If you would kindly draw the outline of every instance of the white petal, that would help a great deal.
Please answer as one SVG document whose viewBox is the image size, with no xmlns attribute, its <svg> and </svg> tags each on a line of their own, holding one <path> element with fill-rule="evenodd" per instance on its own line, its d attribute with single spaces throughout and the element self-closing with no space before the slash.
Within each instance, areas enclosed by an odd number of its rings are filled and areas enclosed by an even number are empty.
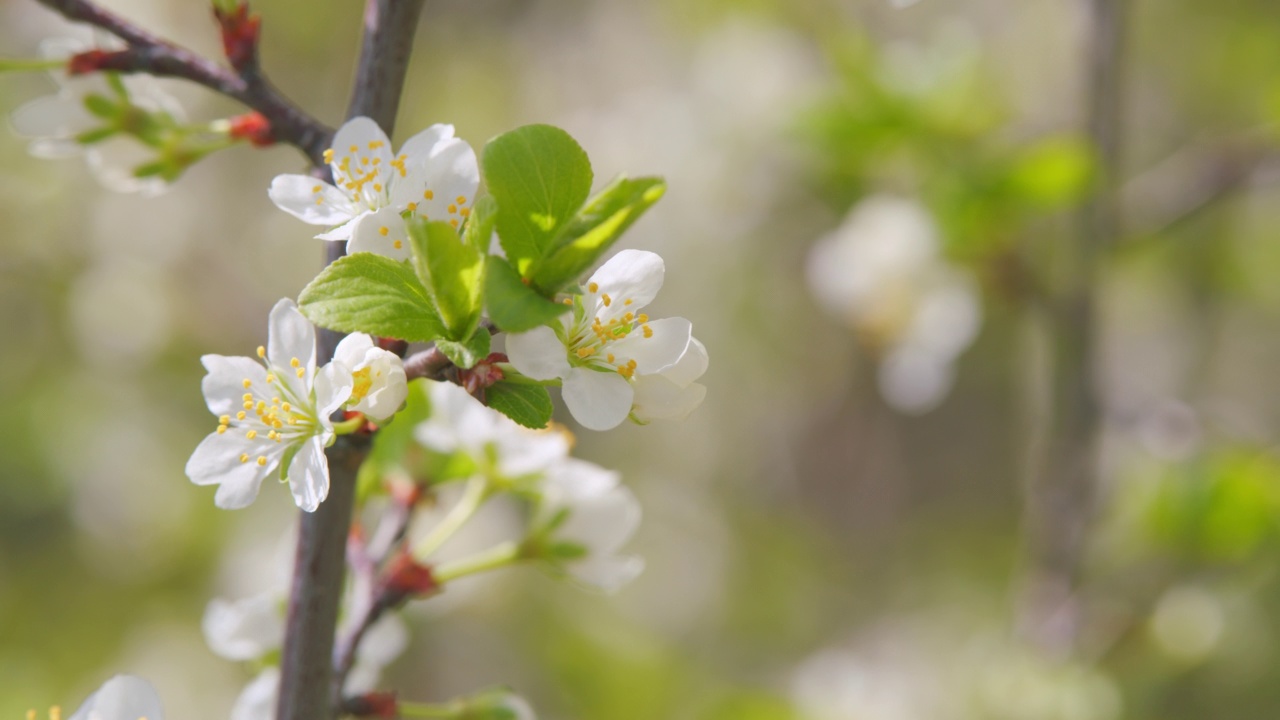
<svg viewBox="0 0 1280 720">
<path fill-rule="evenodd" d="M 369 209 L 376 209 L 385 205 L 389 192 L 388 184 L 394 171 L 390 163 L 393 157 L 387 136 L 374 121 L 366 117 L 356 117 L 346 122 L 336 133 L 333 142 L 334 157 L 331 167 L 335 185 L 348 194 L 355 193 L 355 202 Z"/>
<path fill-rule="evenodd" d="M 648 422 L 654 420 L 683 420 L 704 401 L 706 393 L 706 387 L 696 382 L 683 387 L 671 382 L 664 374 L 637 376 L 634 385 L 635 396 L 633 403 L 632 413 L 639 422 Z"/>
<path fill-rule="evenodd" d="M 938 356 L 925 349 L 908 347 L 896 349 L 882 361 L 878 374 L 878 382 L 880 391 L 886 402 L 900 412 L 915 415 L 924 414 L 938 406 L 946 396 L 954 382 L 954 371 L 949 358 Z"/>
<path fill-rule="evenodd" d="M 437 152 L 440 145 L 446 141 L 453 139 L 455 134 L 455 127 L 450 124 L 433 124 L 408 139 L 401 147 L 396 155 L 405 157 L 407 166 L 424 162 Z"/>
<path fill-rule="evenodd" d="M 350 220 L 326 232 L 313 236 L 317 239 L 328 241 L 349 241 L 357 225 L 362 218 L 369 214 L 369 210 L 356 212 Z"/>
<path fill-rule="evenodd" d="M 536 380 L 547 380 L 566 377 L 570 370 L 566 348 L 554 331 L 550 327 L 542 326 L 527 332 L 510 334 L 506 337 L 506 353 L 511 363 L 523 374 Z"/>
<path fill-rule="evenodd" d="M 687 319 L 677 317 L 654 320 L 632 331 L 628 336 L 609 345 L 609 352 L 614 353 L 619 364 L 633 358 L 637 363 L 635 371 L 637 375 L 660 372 L 675 365 L 685 354 L 691 339 L 691 324 Z M 645 337 L 644 327 L 651 329 L 651 336 Z"/>
<path fill-rule="evenodd" d="M 408 236 L 408 229 L 402 217 L 394 207 L 389 206 L 375 212 L 362 216 L 356 223 L 347 247 L 349 253 L 370 252 L 400 261 L 409 259 L 411 254 Z"/>
<path fill-rule="evenodd" d="M 202 628 L 207 644 L 214 653 L 228 660 L 239 661 L 255 660 L 281 647 L 284 633 L 284 619 L 280 598 L 273 593 L 265 593 L 233 602 L 218 597 L 209 602 L 202 620 Z"/>
<path fill-rule="evenodd" d="M 221 484 L 215 496 L 215 504 L 224 509 L 236 509 L 248 506 L 256 498 L 262 480 L 276 471 L 283 447 L 262 435 L 248 441 L 242 428 L 231 428 L 222 433 L 210 433 L 195 450 L 186 465 L 186 473 L 193 483 L 200 485 Z M 257 457 L 267 458 L 264 465 L 258 465 Z M 240 460 L 247 455 L 248 460 Z"/>
<path fill-rule="evenodd" d="M 563 381 L 562 396 L 573 417 L 584 427 L 594 430 L 608 430 L 620 424 L 630 412 L 633 396 L 632 387 L 622 376 L 612 372 L 603 372 L 582 368 L 573 368 Z"/>
<path fill-rule="evenodd" d="M 30 138 L 57 137 L 67 138 L 98 126 L 99 122 L 95 117 L 88 113 L 79 97 L 59 94 L 40 97 L 18 107 L 10 116 L 12 128 L 18 135 Z"/>
<path fill-rule="evenodd" d="M 263 365 L 247 357 L 213 355 L 202 356 L 201 361 L 208 373 L 202 380 L 202 389 L 209 411 L 217 416 L 230 415 L 241 409 L 245 390 L 243 382 L 247 378 L 255 385 L 260 386 L 265 385 L 266 371 Z"/>
<path fill-rule="evenodd" d="M 392 199 L 393 206 L 406 209 L 411 202 L 415 213 L 429 220 L 451 222 L 457 227 L 465 219 L 464 209 L 473 205 L 479 182 L 479 171 L 474 151 L 465 141 L 451 139 L 442 142 L 432 149 L 431 157 L 410 167 L 408 176 L 396 182 Z"/>
<path fill-rule="evenodd" d="M 345 364 L 331 362 L 316 372 L 315 385 L 316 411 L 323 428 L 327 430 L 331 429 L 330 416 L 349 399 L 353 388 L 353 377 L 351 371 Z M 327 437 L 322 439 L 327 443 Z"/>
<path fill-rule="evenodd" d="M 278 667 L 273 666 L 265 669 L 252 681 L 248 684 L 235 701 L 230 716 L 230 720 L 274 720 L 278 698 L 280 680 Z"/>
<path fill-rule="evenodd" d="M 340 341 L 334 350 L 333 360 L 342 363 L 352 370 L 358 369 L 365 360 L 366 353 L 375 347 L 371 337 L 367 333 L 350 333 Z"/>
<path fill-rule="evenodd" d="M 291 492 L 298 507 L 307 512 L 314 512 L 327 496 L 330 482 L 328 465 L 321 438 L 309 438 L 292 460 L 287 474 Z"/>
<path fill-rule="evenodd" d="M 599 286 L 596 293 L 588 292 L 583 305 L 589 309 L 593 306 L 590 301 L 598 301 L 595 314 L 605 324 L 615 317 L 620 317 L 629 311 L 633 312 L 648 305 L 655 298 L 663 283 L 665 266 L 661 257 L 652 252 L 630 249 L 619 252 L 592 274 L 588 284 L 594 283 Z M 611 303 L 606 308 L 602 300 L 603 294 L 609 294 Z"/>
<path fill-rule="evenodd" d="M 149 720 L 163 720 L 163 711 L 159 698 L 154 689 L 148 682 L 138 677 L 126 675 L 116 675 L 107 681 L 85 701 L 68 720 L 138 720 L 142 718 Z"/>
<path fill-rule="evenodd" d="M 402 618 L 396 613 L 389 613 L 369 628 L 357 650 L 356 663 L 374 667 L 379 670 L 397 659 L 407 647 L 409 639 L 408 629 Z"/>
<path fill-rule="evenodd" d="M 401 359 L 393 353 L 379 349 L 374 350 L 385 358 L 371 363 L 369 369 L 373 376 L 373 384 L 362 400 L 351 406 L 353 410 L 364 413 L 375 421 L 382 422 L 392 417 L 404 404 L 408 394 L 407 379 Z"/>
<path fill-rule="evenodd" d="M 570 443 L 566 434 L 561 432 L 536 432 L 517 426 L 513 423 L 509 427 L 502 423 L 506 430 L 493 439 L 497 448 L 499 471 L 504 477 L 513 478 L 543 472 L 549 467 L 565 458 L 570 451 Z"/>
<path fill-rule="evenodd" d="M 680 387 L 685 387 L 700 378 L 707 371 L 709 364 L 709 357 L 705 345 L 695 338 L 691 337 L 685 353 L 676 364 L 661 371 L 663 377 Z"/>
<path fill-rule="evenodd" d="M 271 365 L 282 372 L 284 380 L 303 390 L 302 395 L 309 396 L 312 377 L 315 372 L 315 330 L 309 321 L 301 314 L 293 300 L 286 298 L 279 301 L 272 309 L 269 318 L 269 332 L 267 348 L 267 358 Z M 303 378 L 299 379 L 292 368 L 295 358 L 304 371 Z"/>
<path fill-rule="evenodd" d="M 549 471 L 545 479 L 544 492 L 548 503 L 557 507 L 577 503 L 586 498 L 605 495 L 620 484 L 621 476 L 617 471 L 609 470 L 593 463 L 575 458 L 567 458 Z"/>
<path fill-rule="evenodd" d="M 569 506 L 571 510 L 569 516 L 555 531 L 555 537 L 582 545 L 594 556 L 606 556 L 614 554 L 634 533 L 640 524 L 642 513 L 639 502 L 626 486 L 616 485 L 605 492 L 592 495 L 582 495 L 573 499 Z"/>
<path fill-rule="evenodd" d="M 358 211 L 347 196 L 330 184 L 307 175 L 283 174 L 273 178 L 268 191 L 269 198 L 281 209 L 309 224 L 329 226 L 340 225 L 350 220 Z"/>
<path fill-rule="evenodd" d="M 644 559 L 634 556 L 610 556 L 589 557 L 568 566 L 569 571 L 578 581 L 608 593 L 614 593 L 630 582 L 642 572 L 644 567 Z"/>
</svg>

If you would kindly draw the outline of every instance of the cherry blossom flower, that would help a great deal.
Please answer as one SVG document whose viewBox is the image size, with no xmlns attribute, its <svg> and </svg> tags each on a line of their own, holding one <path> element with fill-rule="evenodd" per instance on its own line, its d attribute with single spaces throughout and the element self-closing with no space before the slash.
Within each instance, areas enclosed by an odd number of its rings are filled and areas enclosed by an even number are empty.
<svg viewBox="0 0 1280 720">
<path fill-rule="evenodd" d="M 583 288 L 583 294 L 571 298 L 572 313 L 567 313 L 554 325 L 508 335 L 506 349 L 512 365 L 524 375 L 539 380 L 561 379 L 563 399 L 576 420 L 588 429 L 607 430 L 620 424 L 631 413 L 636 394 L 635 383 L 646 376 L 656 375 L 676 366 L 691 344 L 691 322 L 680 317 L 652 320 L 640 311 L 655 298 L 662 285 L 665 269 L 662 259 L 651 251 L 623 250 L 600 267 Z M 669 404 L 657 403 L 657 415 L 677 414 Z M 644 399 L 654 402 L 648 389 Z"/>
<path fill-rule="evenodd" d="M 454 137 L 453 125 L 436 124 L 412 137 L 393 156 L 387 136 L 373 120 L 359 116 L 348 121 L 336 133 L 332 147 L 324 153 L 335 182 L 331 184 L 307 175 L 280 174 L 272 182 L 268 194 L 278 207 L 310 224 L 332 227 L 315 237 L 326 240 L 348 241 L 348 252 L 366 251 L 406 260 L 410 255 L 405 215 L 411 213 L 429 220 L 444 221 L 458 228 L 469 214 L 479 182 L 479 172 L 474 151 L 465 141 Z"/>
<path fill-rule="evenodd" d="M 115 191 L 157 195 L 168 188 L 168 183 L 159 177 L 135 177 L 134 168 L 152 159 L 152 150 L 136 140 L 120 133 L 108 134 L 91 142 L 84 141 L 86 135 L 103 128 L 105 122 L 87 109 L 85 100 L 92 96 L 110 99 L 126 94 L 131 105 L 146 112 L 162 112 L 179 121 L 184 120 L 185 112 L 177 101 L 162 90 L 154 78 L 140 74 L 122 75 L 113 73 L 95 72 L 72 75 L 64 67 L 50 73 L 58 87 L 58 93 L 35 99 L 19 107 L 11 116 L 13 128 L 20 135 L 30 138 L 29 151 L 36 157 L 52 159 L 83 155 L 93 174 L 103 186 Z M 69 60 L 72 56 L 95 49 L 117 49 L 118 45 L 106 36 L 97 36 L 94 42 L 73 37 L 51 38 L 41 44 L 42 57 L 52 60 Z"/>
<path fill-rule="evenodd" d="M 442 454 L 465 452 L 475 461 L 480 472 L 502 479 L 511 480 L 542 473 L 568 456 L 570 442 L 564 433 L 530 430 L 519 425 L 502 414 L 485 406 L 459 386 L 450 383 L 428 381 L 432 416 L 415 427 L 415 438 L 426 448 Z"/>
<path fill-rule="evenodd" d="M 981 306 L 973 279 L 941 257 L 937 230 L 927 210 L 914 200 L 890 196 L 871 196 L 854 207 L 840 227 L 816 243 L 809 256 L 808 280 L 815 299 L 831 316 L 847 324 L 879 360 L 879 387 L 885 400 L 899 411 L 916 414 L 930 411 L 947 395 L 954 380 L 953 362 L 974 340 L 981 322 Z"/>
<path fill-rule="evenodd" d="M 314 511 L 329 493 L 329 467 L 323 450 L 335 436 L 330 416 L 353 394 L 352 372 L 343 363 L 330 363 L 317 372 L 314 329 L 289 298 L 279 301 L 270 313 L 268 346 L 258 348 L 259 362 L 247 357 L 205 356 L 201 360 L 208 372 L 202 383 L 208 409 L 220 419 L 217 427 L 196 449 L 185 467 L 188 477 L 198 485 L 219 484 L 214 503 L 229 510 L 247 506 L 255 499 L 264 478 L 276 476 L 288 481 L 296 504 L 305 511 Z"/>
<path fill-rule="evenodd" d="M 201 624 L 206 642 L 214 653 L 226 659 L 237 661 L 247 661 L 256 660 L 281 647 L 284 635 L 283 598 L 272 591 L 236 601 L 216 598 L 208 604 Z"/>
<path fill-rule="evenodd" d="M 542 501 L 537 522 L 546 534 L 545 544 L 550 549 L 543 557 L 550 565 L 568 573 L 582 583 L 609 592 L 615 591 L 636 577 L 643 569 L 644 563 L 640 557 L 619 555 L 618 551 L 633 535 L 641 520 L 641 507 L 631 491 L 620 483 L 620 474 L 578 459 L 567 459 L 548 473 L 542 486 Z"/>
<path fill-rule="evenodd" d="M 163 710 L 158 696 L 153 687 L 146 681 L 138 677 L 127 675 L 116 675 L 105 682 L 100 688 L 90 695 L 75 713 L 70 716 L 69 720 L 138 720 L 142 718 L 149 720 L 163 720 Z"/>
<path fill-rule="evenodd" d="M 402 360 L 398 355 L 376 346 L 371 337 L 363 333 L 353 333 L 344 338 L 335 349 L 334 361 L 345 366 L 353 376 L 352 393 L 345 403 L 348 409 L 360 412 L 379 422 L 389 419 L 403 404 L 407 396 L 407 382 Z"/>
</svg>

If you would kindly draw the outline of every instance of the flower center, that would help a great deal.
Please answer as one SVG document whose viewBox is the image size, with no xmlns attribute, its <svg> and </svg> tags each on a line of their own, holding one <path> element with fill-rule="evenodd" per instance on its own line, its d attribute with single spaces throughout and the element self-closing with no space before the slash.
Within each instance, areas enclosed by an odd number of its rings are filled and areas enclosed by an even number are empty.
<svg viewBox="0 0 1280 720">
<path fill-rule="evenodd" d="M 365 398 L 372 386 L 373 382 L 371 375 L 371 369 L 367 367 L 353 372 L 354 385 L 348 403 L 354 405 Z"/>
<path fill-rule="evenodd" d="M 282 444 L 286 438 L 308 437 L 313 434 L 317 421 L 309 398 L 300 397 L 290 383 L 280 381 L 280 374 L 290 372 L 302 380 L 307 372 L 298 358 L 291 358 L 289 369 L 276 368 L 265 360 L 265 349 L 259 346 L 258 354 L 263 360 L 267 370 L 264 382 L 257 382 L 247 377 L 242 381 L 245 392 L 242 396 L 242 409 L 232 415 L 221 415 L 216 431 L 220 435 L 230 431 L 241 432 L 246 441 L 256 441 L 259 437 Z M 269 458 L 260 454 L 255 458 L 258 466 L 266 466 Z M 241 453 L 240 463 L 246 463 L 255 459 L 248 453 Z"/>
<path fill-rule="evenodd" d="M 572 365 L 610 369 L 629 379 L 634 375 L 637 365 L 635 359 L 622 359 L 610 351 L 610 345 L 638 330 L 646 338 L 652 337 L 654 330 L 648 325 L 649 317 L 645 314 L 636 314 L 629 311 L 603 322 L 598 314 L 593 316 L 588 323 L 582 296 L 573 298 L 575 321 L 567 337 L 568 357 Z M 628 298 L 618 300 L 603 292 L 599 297 L 603 307 L 608 308 L 619 301 L 626 307 L 632 306 L 635 300 Z M 599 293 L 599 285 L 593 282 L 585 289 L 591 294 Z"/>
</svg>

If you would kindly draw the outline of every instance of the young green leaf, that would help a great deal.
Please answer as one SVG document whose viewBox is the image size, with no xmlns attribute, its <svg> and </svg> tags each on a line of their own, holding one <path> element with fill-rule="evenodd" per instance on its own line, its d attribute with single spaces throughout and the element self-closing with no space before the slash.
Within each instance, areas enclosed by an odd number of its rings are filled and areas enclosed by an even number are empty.
<svg viewBox="0 0 1280 720">
<path fill-rule="evenodd" d="M 536 288 L 549 295 L 573 282 L 599 258 L 620 236 L 634 222 L 665 193 L 666 185 L 661 178 L 642 178 L 630 179 L 621 176 L 599 193 L 572 220 L 543 257 L 532 263 L 528 275 Z"/>
<path fill-rule="evenodd" d="M 471 336 L 463 341 L 438 340 L 435 345 L 446 357 L 461 369 L 469 369 L 489 355 L 491 344 L 491 337 L 488 329 L 477 329 Z"/>
<path fill-rule="evenodd" d="M 559 232 L 574 216 L 588 196 L 593 178 L 592 170 L 586 153 L 567 132 L 549 125 L 528 125 L 497 136 L 485 146 L 481 162 L 485 183 L 498 205 L 496 221 L 501 243 L 510 261 L 524 278 L 531 262 L 543 255 Z"/>
<path fill-rule="evenodd" d="M 553 408 L 549 393 L 545 387 L 536 384 L 501 381 L 486 389 L 484 398 L 490 407 L 506 415 L 519 424 L 531 428 L 538 429 L 545 428 L 552 415 Z"/>
<path fill-rule="evenodd" d="M 546 298 L 524 283 L 514 268 L 504 260 L 491 255 L 488 260 L 487 281 L 485 285 L 485 295 L 489 316 L 496 326 L 507 332 L 521 332 L 530 330 L 553 320 L 569 308 Z"/>
<path fill-rule="evenodd" d="M 444 336 L 446 331 L 428 292 L 408 264 L 370 253 L 357 253 L 338 260 L 327 267 L 304 289 L 299 297 L 299 306 L 303 313 L 317 325 L 342 332 L 366 332 L 374 335 L 413 341 L 431 341 Z"/>
<path fill-rule="evenodd" d="M 441 222 L 427 222 L 414 218 L 409 223 L 409 229 L 413 268 L 418 278 L 429 291 L 448 332 L 447 339 L 454 341 L 463 341 L 472 336 L 478 325 L 483 302 L 482 294 L 484 281 L 485 254 L 465 242 L 449 224 Z"/>
<path fill-rule="evenodd" d="M 493 197 L 486 195 L 477 200 L 472 207 L 464 229 L 463 238 L 464 242 L 484 254 L 488 254 L 497 219 L 497 204 Z"/>
</svg>

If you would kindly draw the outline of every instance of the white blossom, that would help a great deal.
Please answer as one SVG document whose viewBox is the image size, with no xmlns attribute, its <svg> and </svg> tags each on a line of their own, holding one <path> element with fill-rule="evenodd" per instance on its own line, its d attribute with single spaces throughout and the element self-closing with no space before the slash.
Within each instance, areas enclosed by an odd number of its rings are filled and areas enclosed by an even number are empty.
<svg viewBox="0 0 1280 720">
<path fill-rule="evenodd" d="M 607 430 L 620 424 L 632 411 L 637 391 L 634 383 L 647 376 L 661 374 L 677 365 L 691 345 L 691 322 L 681 317 L 652 320 L 640 311 L 655 298 L 662 285 L 665 269 L 662 259 L 651 251 L 623 250 L 601 266 L 583 288 L 583 294 L 572 298 L 572 309 L 553 326 L 508 335 L 506 349 L 512 365 L 524 375 L 539 380 L 561 379 L 563 400 L 576 420 L 588 429 Z M 697 401 L 674 403 L 654 402 L 659 393 L 647 391 L 642 398 L 653 406 L 641 412 L 652 417 L 681 414 L 676 410 L 701 401 L 697 388 L 691 394 Z M 697 373 L 693 362 L 687 370 L 675 374 L 682 382 L 687 375 Z"/>
<path fill-rule="evenodd" d="M 335 349 L 334 362 L 342 364 L 353 376 L 352 392 L 345 405 L 351 410 L 361 412 L 378 422 L 387 420 L 399 410 L 407 396 L 407 382 L 402 359 L 394 353 L 376 346 L 369 335 L 362 333 L 354 333 L 345 337 Z"/>
<path fill-rule="evenodd" d="M 257 660 L 282 646 L 284 633 L 283 599 L 277 593 L 268 592 L 233 602 L 217 597 L 208 604 L 201 624 L 206 642 L 214 653 L 228 660 L 239 661 Z"/>
<path fill-rule="evenodd" d="M 280 679 L 279 667 L 271 666 L 262 670 L 242 691 L 232 706 L 230 720 L 274 720 L 278 699 Z"/>
<path fill-rule="evenodd" d="M 854 207 L 840 227 L 816 243 L 808 258 L 808 280 L 816 301 L 831 315 L 850 327 L 879 359 L 879 387 L 887 402 L 903 412 L 924 413 L 939 404 L 953 385 L 953 360 L 972 343 L 981 322 L 981 307 L 973 279 L 941 257 L 936 227 L 927 210 L 914 200 L 880 195 L 869 197 Z"/>
<path fill-rule="evenodd" d="M 410 255 L 405 214 L 415 214 L 427 220 L 450 222 L 457 229 L 469 214 L 479 182 L 479 172 L 474 151 L 465 141 L 454 137 L 453 125 L 436 124 L 410 138 L 395 155 L 391 151 L 388 138 L 376 122 L 366 117 L 355 117 L 343 125 L 335 135 L 332 147 L 325 152 L 325 161 L 331 166 L 333 185 L 307 175 L 280 174 L 272 182 L 268 194 L 278 207 L 310 224 L 332 227 L 315 237 L 323 240 L 348 241 L 348 252 L 366 251 L 406 260 Z"/>
<path fill-rule="evenodd" d="M 619 474 L 582 460 L 567 459 L 548 472 L 543 485 L 539 524 L 549 528 L 549 542 L 561 549 L 552 551 L 548 560 L 584 584 L 609 592 L 615 591 L 636 577 L 643 569 L 644 563 L 640 557 L 618 555 L 619 550 L 634 534 L 641 520 L 641 507 L 631 491 L 621 484 Z"/>
<path fill-rule="evenodd" d="M 519 425 L 502 414 L 484 405 L 459 386 L 451 383 L 428 381 L 431 416 L 415 428 L 415 438 L 428 449 L 444 454 L 463 452 L 473 458 L 483 471 L 504 479 L 514 479 L 542 473 L 568 456 L 569 440 L 564 433 L 532 430 Z"/>
<path fill-rule="evenodd" d="M 158 696 L 153 687 L 145 680 L 131 675 L 116 675 L 108 680 L 86 699 L 77 711 L 68 720 L 163 720 L 163 710 Z"/>
<path fill-rule="evenodd" d="M 283 299 L 270 312 L 268 347 L 258 347 L 259 362 L 247 357 L 205 356 L 201 360 L 208 372 L 202 384 L 207 406 L 220 419 L 217 428 L 197 447 L 186 466 L 187 476 L 198 485 L 219 484 L 214 503 L 226 509 L 243 508 L 254 501 L 264 478 L 278 476 L 288 481 L 296 504 L 305 511 L 314 511 L 329 493 L 329 467 L 323 450 L 334 436 L 330 415 L 352 395 L 353 374 L 341 363 L 331 363 L 317 371 L 314 329 L 291 300 Z"/>
<path fill-rule="evenodd" d="M 706 387 L 696 382 L 708 369 L 709 357 L 705 347 L 699 340 L 691 337 L 689 346 L 683 357 L 674 365 L 658 373 L 637 376 L 634 380 L 634 394 L 631 416 L 638 423 L 647 423 L 653 420 L 682 420 L 701 404 L 706 394 Z"/>
<path fill-rule="evenodd" d="M 30 139 L 29 150 L 33 156 L 44 158 L 62 158 L 83 155 L 91 171 L 103 186 L 116 191 L 155 195 L 167 189 L 168 184 L 160 177 L 135 178 L 134 168 L 151 159 L 151 151 L 135 138 L 119 134 L 88 144 L 80 142 L 79 135 L 103 127 L 103 119 L 95 116 L 85 107 L 86 98 L 94 95 L 110 99 L 119 97 L 104 71 L 72 75 L 63 67 L 50 73 L 58 87 L 57 93 L 35 99 L 17 108 L 11 116 L 13 129 L 20 135 Z M 162 89 L 153 77 L 141 74 L 112 74 L 126 92 L 130 103 L 146 112 L 163 112 L 180 121 L 185 117 L 182 106 Z M 118 44 L 103 34 L 91 42 L 73 37 L 51 38 L 41 43 L 41 56 L 50 60 L 68 60 L 74 55 L 95 49 L 117 50 Z"/>
</svg>

